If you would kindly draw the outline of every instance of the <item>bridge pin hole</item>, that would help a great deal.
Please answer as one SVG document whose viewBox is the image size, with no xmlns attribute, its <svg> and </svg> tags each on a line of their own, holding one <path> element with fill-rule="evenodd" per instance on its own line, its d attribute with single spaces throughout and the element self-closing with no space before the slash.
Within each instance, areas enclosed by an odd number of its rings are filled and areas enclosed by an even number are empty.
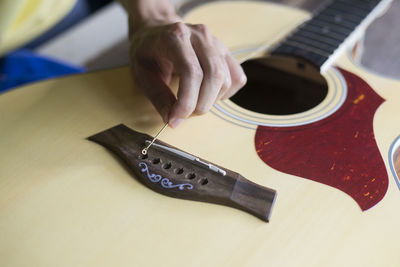
<svg viewBox="0 0 400 267">
<path fill-rule="evenodd" d="M 194 173 L 188 173 L 186 176 L 187 179 L 193 180 L 196 176 Z"/>
<path fill-rule="evenodd" d="M 144 160 L 148 158 L 148 156 L 146 153 L 145 155 L 141 154 L 140 156 L 139 154 L 139 158 Z"/>
<path fill-rule="evenodd" d="M 169 161 L 168 163 L 165 163 L 161 166 L 165 169 L 169 169 L 173 166 L 172 165 Z"/>
<path fill-rule="evenodd" d="M 202 179 L 200 183 L 202 184 L 200 185 L 204 185 L 208 184 L 208 180 L 209 179 L 205 178 L 203 179 Z"/>
<path fill-rule="evenodd" d="M 160 158 L 154 158 L 152 161 L 153 164 L 157 164 L 160 163 L 161 159 L 160 161 Z"/>
<path fill-rule="evenodd" d="M 177 174 L 182 174 L 184 171 L 184 169 L 182 168 L 177 168 L 173 171 Z"/>
</svg>

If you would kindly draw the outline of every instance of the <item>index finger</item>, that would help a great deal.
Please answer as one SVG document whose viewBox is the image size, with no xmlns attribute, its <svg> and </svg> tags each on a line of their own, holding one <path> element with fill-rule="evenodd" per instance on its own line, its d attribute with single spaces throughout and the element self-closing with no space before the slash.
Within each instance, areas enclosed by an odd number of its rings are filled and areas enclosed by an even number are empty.
<svg viewBox="0 0 400 267">
<path fill-rule="evenodd" d="M 173 106 L 169 115 L 169 123 L 171 127 L 175 127 L 194 112 L 197 102 L 199 92 L 203 78 L 203 72 L 196 54 L 190 41 L 190 37 L 187 33 L 183 35 L 178 35 L 173 41 L 168 52 L 170 52 L 169 59 L 174 63 L 174 68 L 179 76 L 179 86 L 177 96 L 177 100 Z"/>
</svg>

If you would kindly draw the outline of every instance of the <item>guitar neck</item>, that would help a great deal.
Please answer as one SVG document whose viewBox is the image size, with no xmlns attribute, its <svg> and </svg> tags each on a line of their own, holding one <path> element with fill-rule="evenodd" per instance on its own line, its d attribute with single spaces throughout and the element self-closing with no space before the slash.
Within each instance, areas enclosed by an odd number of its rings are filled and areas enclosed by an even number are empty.
<svg viewBox="0 0 400 267">
<path fill-rule="evenodd" d="M 389 0 L 334 0 L 321 9 L 309 20 L 299 27 L 273 50 L 271 54 L 280 54 L 289 55 L 305 59 L 320 68 L 322 73 L 334 62 L 335 58 L 346 46 L 354 43 L 376 16 L 380 14 L 391 1 Z"/>
</svg>

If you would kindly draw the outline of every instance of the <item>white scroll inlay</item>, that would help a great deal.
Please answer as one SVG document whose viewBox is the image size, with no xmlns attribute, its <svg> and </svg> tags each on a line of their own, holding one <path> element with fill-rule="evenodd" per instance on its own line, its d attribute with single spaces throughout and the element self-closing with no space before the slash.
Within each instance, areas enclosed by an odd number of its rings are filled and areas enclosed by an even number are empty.
<svg viewBox="0 0 400 267">
<path fill-rule="evenodd" d="M 180 184 L 173 184 L 168 178 L 164 178 L 160 175 L 156 174 L 150 174 L 147 164 L 144 162 L 140 162 L 138 167 L 142 167 L 141 172 L 146 173 L 149 180 L 154 183 L 160 183 L 163 188 L 169 189 L 177 187 L 181 190 L 185 189 L 189 189 L 189 190 L 193 189 L 193 185 L 188 183 Z"/>
</svg>

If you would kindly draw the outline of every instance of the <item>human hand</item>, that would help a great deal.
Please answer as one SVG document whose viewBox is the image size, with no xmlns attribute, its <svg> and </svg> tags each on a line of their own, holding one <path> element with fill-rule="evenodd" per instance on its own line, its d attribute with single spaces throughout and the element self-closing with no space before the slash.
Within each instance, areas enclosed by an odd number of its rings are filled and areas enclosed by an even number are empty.
<svg viewBox="0 0 400 267">
<path fill-rule="evenodd" d="M 148 97 L 162 117 L 172 127 L 176 127 L 185 119 L 192 115 L 199 115 L 208 112 L 216 101 L 229 98 L 237 92 L 246 82 L 246 77 L 239 63 L 231 56 L 229 51 L 217 38 L 212 35 L 205 25 L 200 24 L 196 25 L 186 24 L 180 21 L 172 23 L 139 27 L 131 36 L 131 58 L 133 79 L 136 85 Z M 176 97 L 168 86 L 174 73 L 179 77 L 179 85 Z"/>
</svg>

